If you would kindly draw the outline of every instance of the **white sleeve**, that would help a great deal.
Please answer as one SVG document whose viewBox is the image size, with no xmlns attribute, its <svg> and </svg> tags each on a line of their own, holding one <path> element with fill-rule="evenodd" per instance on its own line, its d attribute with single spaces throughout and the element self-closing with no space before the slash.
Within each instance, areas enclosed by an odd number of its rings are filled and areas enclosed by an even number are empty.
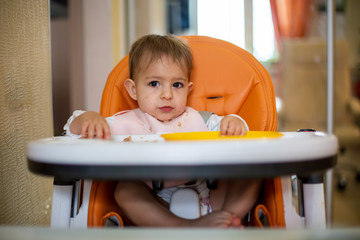
<svg viewBox="0 0 360 240">
<path fill-rule="evenodd" d="M 63 129 L 65 132 L 65 136 L 67 136 L 75 138 L 80 138 L 81 136 L 82 135 L 73 134 L 70 130 L 70 126 L 73 120 L 82 114 L 86 112 L 86 111 L 81 110 L 78 110 L 74 111 L 72 115 L 71 115 Z M 112 127 L 115 116 L 112 116 L 105 119 L 109 125 L 110 129 L 111 131 L 112 129 Z"/>
<path fill-rule="evenodd" d="M 206 125 L 210 132 L 211 131 L 220 131 L 220 125 L 221 121 L 224 116 L 219 116 L 215 114 L 212 114 L 209 118 L 207 122 L 206 121 Z M 231 114 L 227 116 L 233 116 L 238 118 L 243 122 L 245 126 L 247 131 L 249 131 L 249 128 L 247 124 L 244 119 L 243 119 L 239 116 L 235 114 Z"/>
<path fill-rule="evenodd" d="M 82 114 L 86 112 L 82 110 L 77 110 L 73 112 L 73 113 L 67 121 L 67 122 L 63 128 L 63 129 L 65 132 L 65 136 L 73 137 L 76 138 L 80 138 L 81 136 L 82 135 L 73 134 L 70 130 L 70 126 L 73 120 Z"/>
</svg>

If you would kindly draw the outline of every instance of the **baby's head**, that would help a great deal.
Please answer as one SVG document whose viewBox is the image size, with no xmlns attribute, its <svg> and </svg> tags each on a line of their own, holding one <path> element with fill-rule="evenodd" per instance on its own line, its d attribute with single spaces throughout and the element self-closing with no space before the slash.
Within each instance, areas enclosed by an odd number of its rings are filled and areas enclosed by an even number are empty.
<svg viewBox="0 0 360 240">
<path fill-rule="evenodd" d="M 129 54 L 129 65 L 130 79 L 125 80 L 124 84 L 130 96 L 137 101 L 140 109 L 145 112 L 161 121 L 169 121 L 184 113 L 186 106 L 188 93 L 191 91 L 192 85 L 190 81 L 190 75 L 192 68 L 192 57 L 191 50 L 185 41 L 177 37 L 168 35 L 164 36 L 154 35 L 148 35 L 141 38 L 134 43 Z"/>
<path fill-rule="evenodd" d="M 171 59 L 187 70 L 187 75 L 190 80 L 190 73 L 192 69 L 192 55 L 191 50 L 185 40 L 179 38 L 172 35 L 159 35 L 151 34 L 142 37 L 135 42 L 132 46 L 129 55 L 129 70 L 131 79 L 136 80 L 136 74 L 145 69 L 153 62 L 160 59 L 165 56 L 169 57 Z"/>
</svg>

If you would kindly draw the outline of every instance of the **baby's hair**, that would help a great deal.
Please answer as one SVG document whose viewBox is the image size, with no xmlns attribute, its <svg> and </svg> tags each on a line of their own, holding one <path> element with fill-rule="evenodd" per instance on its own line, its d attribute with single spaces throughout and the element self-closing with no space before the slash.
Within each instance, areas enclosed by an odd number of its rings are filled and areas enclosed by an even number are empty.
<svg viewBox="0 0 360 240">
<path fill-rule="evenodd" d="M 157 60 L 164 56 L 164 55 L 170 57 L 182 67 L 186 67 L 188 74 L 190 80 L 190 73 L 192 69 L 192 55 L 191 50 L 186 41 L 172 35 L 161 35 L 149 34 L 151 35 L 146 35 L 137 40 L 132 46 L 129 55 L 129 66 L 130 78 L 134 80 L 135 75 L 143 69 L 140 68 L 147 68 L 152 62 Z M 143 62 L 143 65 L 139 64 Z"/>
</svg>

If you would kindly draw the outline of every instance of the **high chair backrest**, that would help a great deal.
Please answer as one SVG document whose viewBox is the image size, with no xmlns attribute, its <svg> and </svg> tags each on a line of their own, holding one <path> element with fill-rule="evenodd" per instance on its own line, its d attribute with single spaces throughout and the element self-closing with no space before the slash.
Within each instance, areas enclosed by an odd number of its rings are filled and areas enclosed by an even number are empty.
<svg viewBox="0 0 360 240">
<path fill-rule="evenodd" d="M 274 89 L 270 76 L 263 66 L 249 53 L 237 46 L 225 41 L 203 36 L 183 36 L 190 46 L 193 54 L 193 69 L 190 80 L 195 84 L 188 98 L 188 105 L 199 111 L 210 111 L 219 115 L 238 114 L 247 122 L 250 130 L 265 131 L 277 131 L 277 120 Z M 129 78 L 128 61 L 128 55 L 113 69 L 109 76 L 103 93 L 100 112 L 105 117 L 111 116 L 119 111 L 137 108 L 137 104 L 128 94 L 123 84 L 125 79 Z M 113 198 L 114 183 L 95 181 L 92 187 L 89 206 L 88 226 L 101 226 L 103 222 L 103 215 L 111 211 L 120 212 Z M 284 225 L 282 207 L 277 206 L 282 200 L 282 196 L 273 193 L 279 190 L 279 178 L 274 185 L 272 181 L 265 184 L 265 194 L 271 196 L 266 198 L 266 205 L 270 206 L 270 212 L 274 212 L 272 221 L 278 225 Z M 110 199 L 104 198 L 106 190 Z M 100 201 L 109 201 L 104 203 Z"/>
<path fill-rule="evenodd" d="M 275 103 L 275 98 L 272 81 L 268 73 L 265 69 L 251 54 L 237 46 L 225 41 L 203 36 L 182 36 L 190 45 L 193 55 L 193 69 L 190 80 L 195 84 L 188 98 L 188 105 L 199 111 L 210 111 L 220 115 L 237 114 L 244 118 L 251 130 L 270 131 L 275 131 L 277 127 L 277 121 Z M 125 79 L 129 78 L 128 61 L 127 55 L 114 69 L 109 76 L 103 93 L 100 112 L 105 118 L 123 110 L 133 109 L 137 107 L 137 103 L 129 96 L 123 84 Z"/>
</svg>

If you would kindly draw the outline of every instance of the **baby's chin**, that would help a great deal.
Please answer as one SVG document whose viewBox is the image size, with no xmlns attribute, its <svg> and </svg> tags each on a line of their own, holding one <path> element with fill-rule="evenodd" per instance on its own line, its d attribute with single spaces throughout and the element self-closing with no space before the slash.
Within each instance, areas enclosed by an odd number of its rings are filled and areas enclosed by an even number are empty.
<svg viewBox="0 0 360 240">
<path fill-rule="evenodd" d="M 174 114 L 174 112 L 170 114 L 171 113 L 167 114 L 165 113 L 161 114 L 156 114 L 151 116 L 155 118 L 158 120 L 158 121 L 166 123 L 169 122 L 183 114 L 185 110 L 184 111 L 177 114 Z"/>
<path fill-rule="evenodd" d="M 165 123 L 169 122 L 175 118 L 177 117 L 169 118 L 158 118 L 154 117 L 159 121 Z"/>
<path fill-rule="evenodd" d="M 166 123 L 171 121 L 179 116 L 180 115 L 175 116 L 174 115 L 170 116 L 152 116 L 155 118 L 159 121 L 162 122 Z"/>
</svg>

